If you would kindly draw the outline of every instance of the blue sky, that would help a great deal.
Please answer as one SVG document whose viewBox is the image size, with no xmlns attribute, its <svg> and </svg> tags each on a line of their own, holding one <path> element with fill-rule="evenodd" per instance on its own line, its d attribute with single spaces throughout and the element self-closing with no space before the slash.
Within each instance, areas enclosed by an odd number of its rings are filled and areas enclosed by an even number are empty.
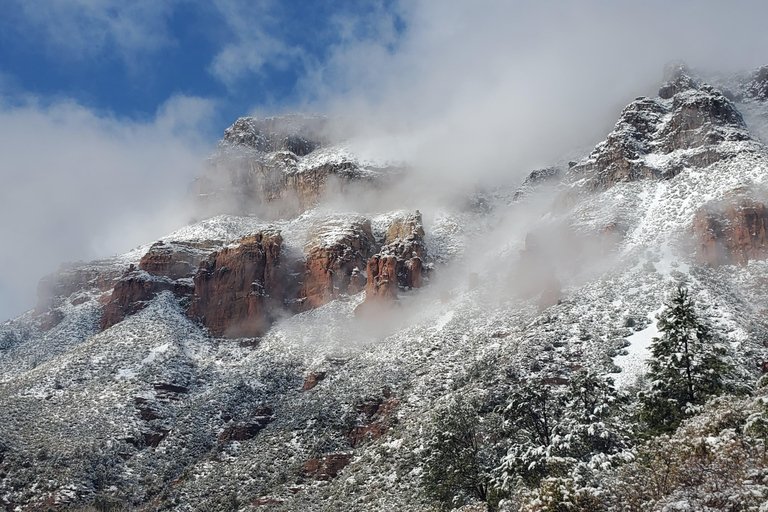
<svg viewBox="0 0 768 512">
<path fill-rule="evenodd" d="M 341 0 L 330 2 L 291 0 L 0 0 L 0 241 L 0 321 L 34 307 L 37 281 L 66 261 L 101 259 L 149 242 L 189 222 L 191 214 L 180 207 L 186 191 L 225 128 L 241 116 L 308 110 L 357 118 L 371 144 L 404 160 L 433 183 L 473 184 L 480 180 L 515 180 L 529 170 L 583 154 L 609 131 L 622 107 L 638 95 L 655 95 L 665 62 L 680 58 L 697 67 L 728 72 L 768 64 L 768 4 L 763 0 L 536 1 L 528 0 Z"/>
<path fill-rule="evenodd" d="M 385 21 L 394 38 L 386 44 L 395 45 L 397 34 L 405 31 L 404 21 L 396 14 L 391 2 L 362 2 L 351 0 L 331 2 L 300 1 L 296 2 L 228 0 L 201 2 L 183 0 L 122 2 L 110 0 L 73 1 L 61 0 L 30 2 L 23 0 L 1 0 L 3 16 L 0 20 L 0 68 L 6 92 L 10 94 L 32 95 L 51 101 L 67 98 L 96 111 L 135 119 L 150 118 L 167 99 L 176 95 L 202 97 L 215 101 L 217 118 L 211 129 L 219 133 L 237 117 L 253 110 L 279 111 L 303 105 L 316 99 L 302 81 L 313 70 L 323 65 L 333 48 L 347 41 L 381 36 L 381 22 Z"/>
</svg>

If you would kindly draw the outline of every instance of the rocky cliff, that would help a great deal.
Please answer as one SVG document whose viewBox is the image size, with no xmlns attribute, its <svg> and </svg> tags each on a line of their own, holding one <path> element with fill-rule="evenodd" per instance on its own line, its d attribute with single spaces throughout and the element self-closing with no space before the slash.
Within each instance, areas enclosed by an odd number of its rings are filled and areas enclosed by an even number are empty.
<svg viewBox="0 0 768 512">
<path fill-rule="evenodd" d="M 673 70 L 669 81 L 661 87 L 658 98 L 637 98 L 623 110 L 616 125 L 605 141 L 597 145 L 590 155 L 570 168 L 569 173 L 573 180 L 584 179 L 590 189 L 606 188 L 621 182 L 645 179 L 669 179 L 685 168 L 706 167 L 718 161 L 730 158 L 740 152 L 758 149 L 753 145 L 733 144 L 751 140 L 741 114 L 731 101 L 720 91 L 689 76 L 685 67 Z"/>
<path fill-rule="evenodd" d="M 201 265 L 194 278 L 194 290 L 187 314 L 209 329 L 213 336 L 236 337 L 250 337 L 262 335 L 269 327 L 272 321 L 281 314 L 284 303 L 285 268 L 282 262 L 281 252 L 282 238 L 278 232 L 266 231 L 241 239 L 237 246 L 225 248 L 210 255 Z"/>
</svg>

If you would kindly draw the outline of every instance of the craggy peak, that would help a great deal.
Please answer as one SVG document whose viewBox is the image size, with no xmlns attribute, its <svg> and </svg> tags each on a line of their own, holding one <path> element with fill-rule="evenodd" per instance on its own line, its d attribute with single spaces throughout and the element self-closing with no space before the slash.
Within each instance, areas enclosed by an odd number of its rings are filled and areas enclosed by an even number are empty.
<svg viewBox="0 0 768 512">
<path fill-rule="evenodd" d="M 12 0 L 5 21 L 0 67 L 0 129 L 9 143 L 0 151 L 7 203 L 0 299 L 20 309 L 0 324 L 0 512 L 187 512 L 334 511 L 575 512 L 768 511 L 768 66 L 717 72 L 675 61 L 641 79 L 648 63 L 685 47 L 668 28 L 680 6 L 651 6 L 642 34 L 664 33 L 641 54 L 615 38 L 618 25 L 637 46 L 637 15 L 624 6 L 602 5 L 600 27 L 562 5 L 564 19 L 593 28 L 589 37 L 537 8 L 513 3 L 534 32 L 503 7 L 376 3 L 367 7 L 228 2 L 153 5 L 55 2 L 46 10 Z M 176 92 L 151 115 L 100 105 L 108 97 L 83 88 L 95 107 L 48 99 L 48 88 L 88 69 L 93 59 L 115 97 Z M 16 62 L 67 47 L 68 74 L 38 64 L 39 84 L 21 100 L 12 90 L 33 87 Z M 26 203 L 25 173 L 46 173 L 51 165 L 68 178 L 40 180 L 35 206 Z M 690 4 L 692 29 L 673 25 L 694 44 L 705 32 L 698 19 L 711 11 Z M 37 279 L 37 303 L 16 291 L 26 272 Z M 572 90 L 560 98 L 552 91 L 566 76 Z M 206 140 L 205 129 L 218 118 L 224 123 Z M 612 111 L 613 89 L 628 92 Z M 183 96 L 172 74 L 190 80 Z M 721 6 L 727 25 L 738 7 Z M 714 63 L 724 60 L 711 46 L 703 46 Z M 302 108 L 327 114 L 282 113 Z M 200 73 L 182 73 L 194 60 Z M 571 43 L 590 55 L 577 58 Z"/>
</svg>

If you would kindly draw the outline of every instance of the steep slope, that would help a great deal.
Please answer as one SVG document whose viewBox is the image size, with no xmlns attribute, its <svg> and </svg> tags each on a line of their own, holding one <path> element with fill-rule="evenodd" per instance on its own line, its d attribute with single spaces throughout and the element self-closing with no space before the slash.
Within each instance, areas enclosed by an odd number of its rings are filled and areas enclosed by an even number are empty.
<svg viewBox="0 0 768 512">
<path fill-rule="evenodd" d="M 681 72 L 662 88 L 660 98 L 640 98 L 628 106 L 608 138 L 566 172 L 536 170 L 510 202 L 489 199 L 484 209 L 338 213 L 304 203 L 287 219 L 266 222 L 254 216 L 218 216 L 184 228 L 158 242 L 109 261 L 79 265 L 45 281 L 39 310 L 0 325 L 0 505 L 32 509 L 85 503 L 122 504 L 153 510 L 434 510 L 422 487 L 425 437 L 435 409 L 459 396 L 475 398 L 492 412 L 518 383 L 541 378 L 555 389 L 564 386 L 581 367 L 614 376 L 624 390 L 637 385 L 655 328 L 654 315 L 678 283 L 686 284 L 718 336 L 730 345 L 742 382 L 753 382 L 768 357 L 768 300 L 764 193 L 768 188 L 768 151 L 751 133 L 736 104 L 720 92 Z M 296 163 L 318 154 L 327 142 L 313 135 L 324 123 L 312 117 L 306 128 L 291 117 L 284 128 L 276 121 L 238 120 L 221 145 L 246 145 L 253 170 L 281 152 Z M 270 167 L 280 177 L 276 190 L 261 182 L 230 181 L 227 185 L 250 199 L 289 189 L 285 168 Z"/>
</svg>

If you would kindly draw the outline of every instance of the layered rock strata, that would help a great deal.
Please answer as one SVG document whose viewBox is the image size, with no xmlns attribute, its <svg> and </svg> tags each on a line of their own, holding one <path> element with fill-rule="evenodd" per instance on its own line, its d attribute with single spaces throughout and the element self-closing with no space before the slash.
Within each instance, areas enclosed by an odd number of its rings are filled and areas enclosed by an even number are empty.
<svg viewBox="0 0 768 512">
<path fill-rule="evenodd" d="M 263 334 L 275 318 L 282 314 L 284 303 L 284 281 L 285 277 L 281 254 L 282 238 L 278 231 L 264 231 L 241 240 L 237 246 L 225 248 L 212 254 L 203 262 L 194 278 L 194 291 L 188 311 L 188 316 L 208 328 L 212 336 L 235 337 L 253 337 Z"/>
<path fill-rule="evenodd" d="M 423 240 L 424 234 L 421 213 L 417 210 L 413 215 L 409 214 L 395 220 L 386 233 L 383 247 L 379 253 L 371 257 L 366 266 L 367 278 L 365 301 L 356 310 L 357 315 L 375 311 L 378 306 L 386 306 L 391 304 L 396 300 L 399 289 L 406 290 L 422 287 L 426 271 L 425 264 L 426 252 Z"/>
<path fill-rule="evenodd" d="M 315 308 L 334 300 L 345 294 L 353 295 L 361 291 L 365 287 L 366 281 L 364 271 L 368 260 L 375 249 L 376 243 L 371 231 L 370 223 L 365 219 L 346 223 L 328 223 L 315 227 L 315 232 L 307 246 L 307 251 L 302 280 L 296 304 L 296 310 L 301 311 Z"/>
<path fill-rule="evenodd" d="M 768 210 L 764 204 L 749 198 L 742 197 L 710 203 L 698 210 L 694 218 L 691 230 L 694 238 L 696 260 L 700 263 L 715 266 L 732 264 L 745 265 L 751 260 L 765 260 L 768 256 Z"/>
<path fill-rule="evenodd" d="M 598 144 L 588 157 L 570 168 L 569 175 L 573 180 L 585 179 L 589 189 L 605 189 L 619 182 L 646 179 L 669 179 L 687 167 L 705 167 L 732 156 L 734 151 L 723 143 L 745 141 L 750 139 L 742 116 L 729 99 L 720 91 L 706 84 L 700 84 L 681 69 L 659 90 L 660 98 L 639 97 L 624 109 L 614 129 L 602 143 Z"/>
</svg>

